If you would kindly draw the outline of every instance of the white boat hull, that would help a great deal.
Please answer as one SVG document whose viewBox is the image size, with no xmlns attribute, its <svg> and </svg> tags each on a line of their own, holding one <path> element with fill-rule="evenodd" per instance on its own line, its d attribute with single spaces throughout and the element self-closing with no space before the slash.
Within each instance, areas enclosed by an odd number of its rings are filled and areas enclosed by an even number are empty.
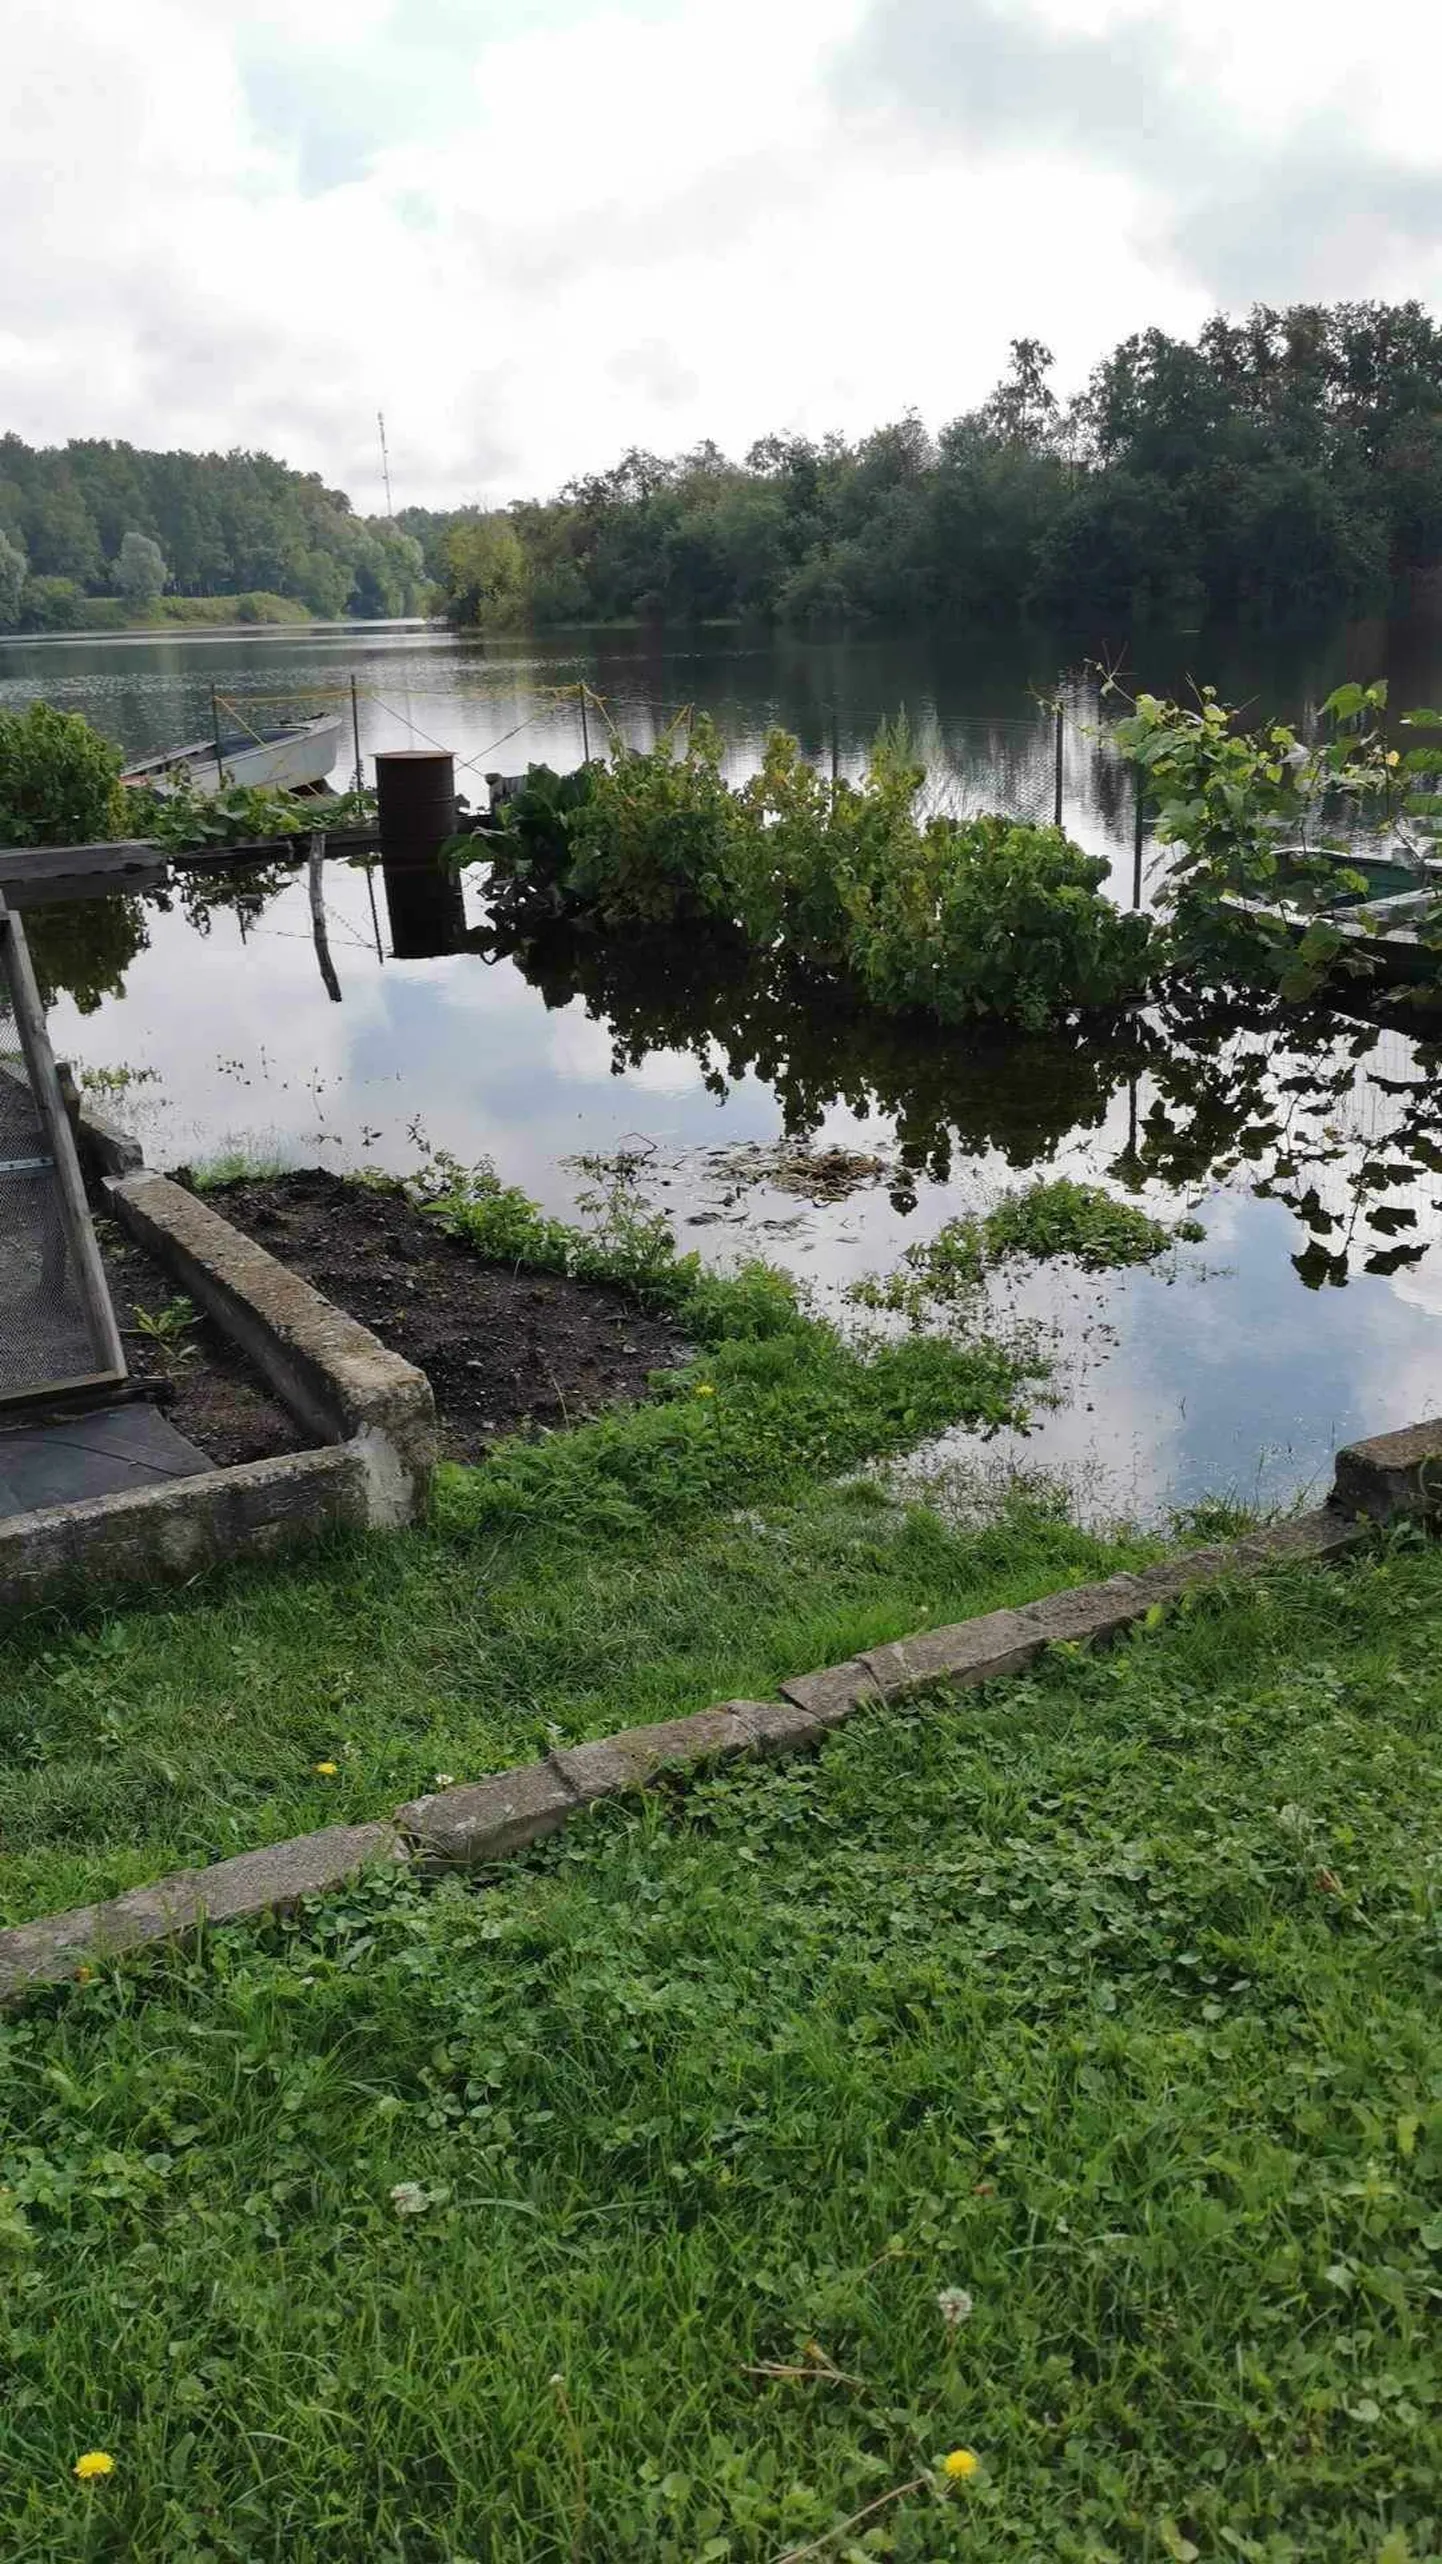
<svg viewBox="0 0 1442 2564">
<path fill-rule="evenodd" d="M 323 782 L 337 761 L 342 726 L 338 718 L 309 722 L 272 740 L 249 742 L 223 741 L 219 765 L 214 747 L 199 742 L 131 767 L 121 779 L 128 784 L 162 791 L 187 785 L 196 792 L 214 792 L 223 788 L 264 786 L 291 789 Z"/>
</svg>

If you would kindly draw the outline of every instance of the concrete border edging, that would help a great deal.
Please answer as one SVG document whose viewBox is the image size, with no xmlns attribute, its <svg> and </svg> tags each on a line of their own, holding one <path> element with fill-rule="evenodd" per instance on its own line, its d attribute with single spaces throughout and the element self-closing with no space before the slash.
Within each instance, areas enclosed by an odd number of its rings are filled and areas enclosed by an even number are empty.
<svg viewBox="0 0 1442 2564">
<path fill-rule="evenodd" d="M 252 1359 L 295 1418 L 329 1444 L 350 1442 L 364 1466 L 370 1490 L 370 1523 L 377 1528 L 404 1525 L 425 1509 L 437 1453 L 434 1394 L 425 1375 L 224 1218 L 205 1201 L 149 1168 L 108 1180 L 105 1189 L 114 1213 L 132 1237 L 177 1276 L 190 1295 Z"/>
<path fill-rule="evenodd" d="M 184 1579 L 232 1559 L 266 1558 L 339 1529 L 396 1529 L 422 1518 L 428 1507 L 437 1449 L 434 1397 L 426 1376 L 197 1198 L 125 1155 L 135 1145 L 86 1108 L 81 1122 L 91 1163 L 106 1163 L 118 1152 L 129 1170 L 107 1180 L 103 1189 L 118 1220 L 250 1356 L 292 1415 L 317 1437 L 321 1447 L 0 1519 L 0 1611 L 23 1610 L 69 1586 Z"/>
<path fill-rule="evenodd" d="M 165 1880 L 108 1902 L 0 1931 L 0 2004 L 74 1977 L 79 1965 L 107 1960 L 213 1921 L 253 1919 L 343 1884 L 368 1863 L 413 1860 L 427 1870 L 477 1869 L 505 1860 L 564 1827 L 587 1808 L 734 1757 L 773 1757 L 814 1746 L 856 1713 L 942 1682 L 960 1690 L 1027 1669 L 1052 1644 L 1078 1645 L 1113 1637 L 1196 1590 L 1230 1576 L 1253 1577 L 1272 1567 L 1339 1560 L 1370 1544 L 1375 1526 L 1329 1506 L 1233 1544 L 1193 1550 L 1132 1575 L 1060 1590 L 1031 1604 L 994 1612 L 869 1651 L 848 1663 L 785 1682 L 780 1703 L 739 1701 L 553 1752 L 545 1760 L 422 1797 L 399 1808 L 390 1822 L 328 1829 Z M 1442 1424 L 1432 1447 L 1442 1455 Z"/>
</svg>

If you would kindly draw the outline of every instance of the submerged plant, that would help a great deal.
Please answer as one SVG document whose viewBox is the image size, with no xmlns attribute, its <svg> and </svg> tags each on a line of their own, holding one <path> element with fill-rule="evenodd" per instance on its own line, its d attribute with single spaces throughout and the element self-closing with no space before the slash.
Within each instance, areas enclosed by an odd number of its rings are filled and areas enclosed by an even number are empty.
<svg viewBox="0 0 1442 2564">
<path fill-rule="evenodd" d="M 788 732 L 768 733 L 760 771 L 733 790 L 721 772 L 721 744 L 710 722 L 682 716 L 651 750 L 635 751 L 613 736 L 611 759 L 567 779 L 533 768 L 493 846 L 493 911 L 569 912 L 609 930 L 699 922 L 743 936 L 751 952 L 797 967 L 880 1010 L 956 1023 L 988 1016 L 1037 1028 L 1068 1012 L 1116 1009 L 1144 992 L 1152 931 L 1145 917 L 1122 914 L 1100 893 L 1108 868 L 1055 830 L 997 817 L 962 820 L 921 810 L 925 773 L 903 722 L 882 727 L 860 783 L 820 775 Z"/>
<path fill-rule="evenodd" d="M 1096 1272 L 1153 1262 L 1179 1242 L 1196 1242 L 1206 1234 L 1198 1222 L 1188 1219 L 1169 1225 L 1099 1186 L 1061 1178 L 1006 1193 L 987 1213 L 961 1215 L 944 1225 L 930 1242 L 909 1248 L 891 1275 L 863 1277 L 847 1294 L 856 1305 L 921 1321 L 930 1309 L 965 1307 L 977 1297 L 988 1273 L 1008 1260 L 1024 1257 L 1037 1262 L 1072 1259 L 1085 1271 Z"/>
</svg>

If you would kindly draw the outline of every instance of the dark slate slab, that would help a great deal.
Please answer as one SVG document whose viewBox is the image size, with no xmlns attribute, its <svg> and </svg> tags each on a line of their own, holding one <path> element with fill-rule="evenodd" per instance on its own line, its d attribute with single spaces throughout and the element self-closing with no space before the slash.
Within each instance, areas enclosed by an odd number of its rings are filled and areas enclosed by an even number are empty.
<svg viewBox="0 0 1442 2564">
<path fill-rule="evenodd" d="M 30 1426 L 0 1421 L 0 1517 L 136 1490 L 210 1471 L 215 1463 L 183 1436 L 151 1403 L 140 1401 Z"/>
</svg>

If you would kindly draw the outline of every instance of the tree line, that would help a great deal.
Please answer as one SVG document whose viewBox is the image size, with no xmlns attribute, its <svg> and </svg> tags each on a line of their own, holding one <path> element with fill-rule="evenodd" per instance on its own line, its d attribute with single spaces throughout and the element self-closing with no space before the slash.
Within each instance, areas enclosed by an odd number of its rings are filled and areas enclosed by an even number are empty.
<svg viewBox="0 0 1442 2564">
<path fill-rule="evenodd" d="M 151 453 L 100 439 L 40 450 L 0 437 L 0 627 L 55 628 L 187 598 L 223 597 L 260 614 L 285 599 L 323 615 L 385 615 L 432 605 L 463 625 L 754 618 L 813 628 L 1034 618 L 1074 629 L 1237 620 L 1303 624 L 1386 607 L 1407 595 L 1417 573 L 1442 572 L 1442 328 L 1414 301 L 1255 308 L 1243 321 L 1214 317 L 1191 343 L 1150 329 L 1118 344 L 1070 403 L 1056 397 L 1051 353 L 1035 339 L 1014 340 L 1007 373 L 986 401 L 932 434 L 913 412 L 858 440 L 767 435 L 738 462 L 709 442 L 669 460 L 635 448 L 611 469 L 502 509 L 403 510 L 395 520 L 359 518 L 345 495 L 262 454 Z"/>
<path fill-rule="evenodd" d="M 480 626 L 593 619 L 763 617 L 807 627 L 1032 616 L 1074 628 L 1138 621 L 1191 625 L 1207 618 L 1303 622 L 1386 607 L 1407 590 L 1410 574 L 1442 565 L 1442 330 L 1418 302 L 1256 308 L 1242 322 L 1216 316 L 1191 343 L 1153 329 L 1124 340 L 1097 367 L 1080 396 L 1064 405 L 1052 390 L 1053 357 L 1037 340 L 1013 341 L 1008 373 L 986 401 L 932 435 L 913 413 L 857 441 L 768 435 L 738 463 L 709 443 L 671 460 L 633 449 L 610 471 L 573 480 L 555 499 L 486 512 L 404 513 L 452 619 Z"/>
<path fill-rule="evenodd" d="M 102 601 L 115 600 L 113 620 L 155 604 L 168 590 L 181 599 L 229 598 L 262 613 L 273 602 L 290 601 L 322 616 L 376 616 L 414 611 L 428 596 L 421 551 L 412 536 L 388 520 L 360 518 L 344 494 L 263 454 L 150 452 L 109 440 L 75 440 L 62 447 L 36 449 L 9 433 L 0 438 L 0 628 L 56 629 L 107 619 Z"/>
</svg>

